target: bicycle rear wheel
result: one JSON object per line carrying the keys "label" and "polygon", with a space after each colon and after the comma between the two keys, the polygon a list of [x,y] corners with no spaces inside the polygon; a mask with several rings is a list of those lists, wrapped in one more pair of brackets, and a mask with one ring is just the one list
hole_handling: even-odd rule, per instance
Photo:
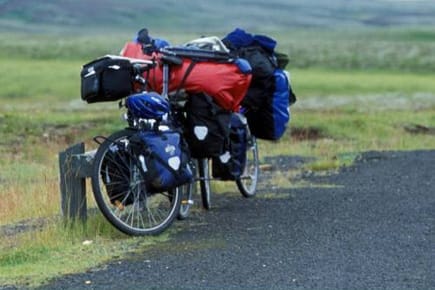
{"label": "bicycle rear wheel", "polygon": [[181,195],[178,188],[163,192],[151,193],[147,190],[145,177],[142,169],[143,161],[133,154],[129,145],[129,138],[137,132],[135,131],[126,129],[113,134],[102,142],[97,151],[94,160],[92,179],[92,187],[95,199],[99,208],[108,221],[117,229],[129,235],[149,235],[158,234],[165,230],[173,221],[179,211],[181,200]]}
{"label": "bicycle rear wheel", "polygon": [[254,136],[250,136],[248,140],[248,147],[246,153],[246,161],[245,165],[244,170],[241,176],[236,179],[236,183],[239,190],[243,196],[248,198],[255,196],[259,172],[259,165],[258,148],[256,140]]}
{"label": "bicycle rear wheel", "polygon": [[199,180],[200,185],[201,197],[203,208],[207,209],[208,211],[211,207],[211,197],[210,178],[209,159],[207,158],[197,159],[198,162]]}

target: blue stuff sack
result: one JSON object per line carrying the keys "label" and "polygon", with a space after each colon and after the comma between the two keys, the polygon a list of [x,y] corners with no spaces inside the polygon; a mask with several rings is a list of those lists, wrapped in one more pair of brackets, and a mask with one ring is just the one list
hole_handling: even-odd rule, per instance
{"label": "blue stuff sack", "polygon": [[188,152],[180,133],[173,131],[147,131],[140,132],[135,136],[130,139],[130,141],[134,147],[135,154],[138,158],[141,168],[146,177],[149,192],[159,192],[166,191],[184,184],[191,182],[193,177],[192,171],[188,162],[189,159]]}
{"label": "blue stuff sack", "polygon": [[235,63],[238,67],[241,73],[242,72],[244,74],[251,74],[252,72],[252,68],[249,62],[246,60],[242,58],[237,58],[235,61]]}
{"label": "blue stuff sack", "polygon": [[273,54],[277,43],[273,38],[263,35],[254,35],[253,39],[254,43],[260,46],[268,52]]}
{"label": "blue stuff sack", "polygon": [[237,28],[226,35],[224,39],[222,40],[227,47],[231,50],[235,49],[239,49],[243,47],[246,47],[258,45],[270,53],[273,53],[275,48],[277,44],[276,40],[268,36],[264,35],[254,35],[245,31],[244,29]]}

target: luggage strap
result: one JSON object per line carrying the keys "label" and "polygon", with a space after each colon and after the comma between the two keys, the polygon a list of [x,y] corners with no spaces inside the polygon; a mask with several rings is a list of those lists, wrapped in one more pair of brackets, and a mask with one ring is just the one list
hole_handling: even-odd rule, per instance
{"label": "luggage strap", "polygon": [[176,102],[179,95],[179,94],[183,87],[189,74],[190,74],[193,69],[193,68],[197,63],[197,61],[192,59],[191,62],[186,70],[186,71],[178,87],[174,96],[174,99]]}

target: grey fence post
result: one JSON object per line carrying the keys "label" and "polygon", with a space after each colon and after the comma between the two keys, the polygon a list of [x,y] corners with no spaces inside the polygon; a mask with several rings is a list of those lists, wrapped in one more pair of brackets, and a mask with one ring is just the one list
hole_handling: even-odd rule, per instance
{"label": "grey fence post", "polygon": [[87,217],[86,188],[85,178],[90,175],[90,166],[80,166],[81,158],[80,158],[84,153],[85,148],[84,143],[79,143],[68,148],[64,151],[59,153],[60,184],[61,196],[61,208],[63,217],[72,221],[76,220],[78,218],[83,221],[85,221]]}

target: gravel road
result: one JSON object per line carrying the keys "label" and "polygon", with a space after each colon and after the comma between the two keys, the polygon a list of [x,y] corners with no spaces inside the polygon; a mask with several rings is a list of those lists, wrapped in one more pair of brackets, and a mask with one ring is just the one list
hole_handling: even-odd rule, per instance
{"label": "gravel road", "polygon": [[418,151],[414,152],[370,152],[363,154],[353,166],[326,176],[306,176],[302,178],[307,186],[274,189],[270,187],[264,187],[255,199],[245,199],[233,193],[213,196],[213,209],[209,212],[197,211],[187,220],[175,224],[179,229],[167,243],[126,260],[116,261],[88,272],[64,277],[55,280],[40,289],[435,289],[435,151]]}

